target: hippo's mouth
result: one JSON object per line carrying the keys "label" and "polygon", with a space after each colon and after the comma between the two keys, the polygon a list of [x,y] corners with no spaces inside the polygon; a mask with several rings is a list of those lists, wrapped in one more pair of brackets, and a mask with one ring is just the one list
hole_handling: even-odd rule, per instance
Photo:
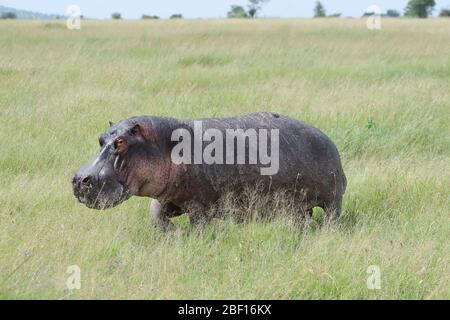
{"label": "hippo's mouth", "polygon": [[105,183],[100,188],[90,187],[78,187],[73,190],[75,196],[79,202],[87,206],[88,208],[100,210],[111,208],[116,206],[129,198],[130,196],[129,190],[120,184],[113,187],[115,188],[108,187]]}

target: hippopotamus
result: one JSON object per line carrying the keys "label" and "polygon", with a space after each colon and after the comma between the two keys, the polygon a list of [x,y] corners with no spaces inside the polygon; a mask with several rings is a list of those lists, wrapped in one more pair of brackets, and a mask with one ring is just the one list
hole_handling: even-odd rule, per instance
{"label": "hippopotamus", "polygon": [[299,209],[294,215],[311,215],[313,207],[322,207],[329,219],[336,219],[341,214],[341,205],[347,182],[336,145],[320,130],[300,121],[273,112],[260,112],[240,116],[224,118],[209,118],[182,120],[167,117],[151,116],[136,116],[111,124],[109,129],[99,136],[100,151],[93,161],[79,170],[71,180],[75,197],[89,208],[104,209],[113,207],[133,196],[150,197],[150,217],[154,224],[167,231],[174,228],[171,218],[187,213],[191,224],[195,226],[202,225],[215,216],[212,209],[224,195],[231,191],[239,198],[246,188],[259,186],[258,192],[270,197],[279,192],[292,196]]}

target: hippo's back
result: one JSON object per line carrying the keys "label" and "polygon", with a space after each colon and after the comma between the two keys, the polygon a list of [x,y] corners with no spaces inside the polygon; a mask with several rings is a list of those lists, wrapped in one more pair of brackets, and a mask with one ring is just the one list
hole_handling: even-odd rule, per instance
{"label": "hippo's back", "polygon": [[[195,120],[201,122],[204,131],[208,129],[219,129],[222,133],[225,140],[227,129],[240,129],[244,130],[253,129],[259,132],[262,128],[267,130],[268,142],[268,148],[271,152],[271,143],[270,132],[274,129],[278,130],[279,136],[279,148],[278,171],[272,175],[261,175],[261,167],[265,167],[259,161],[258,153],[258,164],[213,164],[206,164],[196,165],[198,174],[208,181],[212,188],[218,193],[231,188],[258,183],[274,188],[295,189],[304,189],[313,197],[324,198],[344,194],[346,181],[337,149],[333,142],[321,131],[300,121],[279,114],[267,112],[260,112],[237,117],[223,118],[208,118],[191,120],[184,122],[193,128]],[[248,154],[249,150],[247,143],[245,152]],[[272,161],[275,161],[272,154]]]}

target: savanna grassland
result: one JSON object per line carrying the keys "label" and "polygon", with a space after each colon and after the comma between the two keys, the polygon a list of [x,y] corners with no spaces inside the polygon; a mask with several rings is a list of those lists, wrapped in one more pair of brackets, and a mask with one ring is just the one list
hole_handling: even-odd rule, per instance
{"label": "savanna grassland", "polygon": [[[0,299],[169,298],[342,299],[353,298],[450,299],[449,263],[450,241],[450,19],[382,20],[382,30],[368,31],[363,20],[340,19],[296,20],[260,20],[151,21],[83,21],[81,31],[69,31],[63,22],[0,21]],[[201,233],[192,231],[185,216],[175,219],[179,231],[165,234],[151,227],[148,218],[148,198],[133,198],[111,210],[93,211],[78,203],[71,193],[71,177],[78,168],[93,158],[98,149],[97,135],[107,129],[109,120],[115,121],[134,115],[148,114],[187,118],[237,115],[254,111],[275,111],[302,120],[319,128],[332,138],[340,151],[348,181],[341,218],[335,223],[323,223],[322,211],[315,210],[312,226],[300,231],[283,219],[237,224],[231,221],[215,221]],[[75,264],[81,268],[81,289],[67,290],[67,267]],[[369,290],[366,284],[370,265],[379,266],[381,273],[381,289]]]}

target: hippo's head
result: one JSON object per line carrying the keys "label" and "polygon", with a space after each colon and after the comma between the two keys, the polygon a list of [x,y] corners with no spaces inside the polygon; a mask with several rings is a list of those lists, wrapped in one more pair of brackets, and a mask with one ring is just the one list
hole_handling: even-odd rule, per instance
{"label": "hippo's head", "polygon": [[95,160],[80,169],[73,177],[72,184],[75,197],[89,208],[102,209],[114,207],[134,195],[153,196],[163,191],[165,186],[164,182],[168,177],[169,168],[164,156],[167,152],[161,146],[160,140],[152,124],[152,120],[144,117],[133,117],[110,126],[109,130],[99,136],[100,151]]}

